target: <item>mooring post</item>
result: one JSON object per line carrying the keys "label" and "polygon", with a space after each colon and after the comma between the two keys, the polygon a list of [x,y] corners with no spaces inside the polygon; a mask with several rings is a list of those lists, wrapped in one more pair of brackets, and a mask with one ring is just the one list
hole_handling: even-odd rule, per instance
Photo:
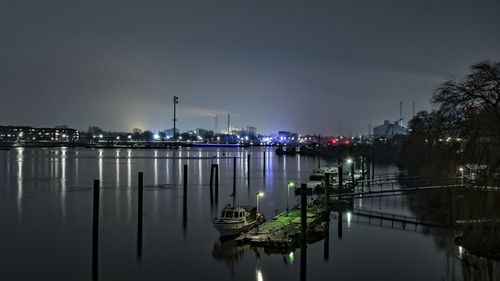
{"label": "mooring post", "polygon": [[247,154],[247,176],[248,186],[250,183],[250,154]]}
{"label": "mooring post", "polygon": [[343,166],[341,165],[339,166],[338,167],[338,171],[339,185],[339,189],[343,189]]}
{"label": "mooring post", "polygon": [[372,150],[371,155],[371,166],[372,164],[371,172],[372,180],[376,179],[375,178],[375,160],[374,153]]}
{"label": "mooring post", "polygon": [[307,184],[301,184],[301,236],[303,241],[306,241],[307,237]]}
{"label": "mooring post", "polygon": [[218,164],[214,164],[215,172],[215,201],[216,205],[218,204],[219,192],[219,173]]}
{"label": "mooring post", "polygon": [[266,174],[266,151],[264,151],[263,154],[263,176],[267,175]]}
{"label": "mooring post", "polygon": [[338,214],[338,236],[339,240],[342,239],[342,225],[343,215],[342,211],[339,211]]}
{"label": "mooring post", "polygon": [[350,165],[350,169],[351,177],[352,187],[355,188],[355,178],[354,174],[355,168],[354,163],[356,162],[352,161],[354,162]]}
{"label": "mooring post", "polygon": [[188,166],[187,164],[184,164],[183,169],[183,197],[184,203],[186,203],[187,197],[187,190]]}
{"label": "mooring post", "polygon": [[212,206],[213,202],[213,189],[214,173],[214,164],[212,164],[210,168],[210,180],[209,184],[210,198],[210,203]]}
{"label": "mooring post", "polygon": [[93,216],[92,239],[92,279],[97,281],[98,277],[98,251],[99,229],[99,196],[100,180],[94,180],[93,189]]}
{"label": "mooring post", "polygon": [[184,164],[183,169],[183,228],[184,232],[186,231],[187,223],[187,192],[188,172],[188,165],[186,164]]}
{"label": "mooring post", "polygon": [[142,255],[142,235],[143,213],[143,172],[139,172],[138,175],[138,218],[137,223],[138,221],[137,230],[137,257],[140,259]]}
{"label": "mooring post", "polygon": [[330,192],[330,173],[325,173],[325,206],[328,213],[329,215],[330,210],[329,206]]}
{"label": "mooring post", "polygon": [[232,196],[235,197],[236,195],[236,169],[237,161],[236,157],[233,157],[233,192]]}

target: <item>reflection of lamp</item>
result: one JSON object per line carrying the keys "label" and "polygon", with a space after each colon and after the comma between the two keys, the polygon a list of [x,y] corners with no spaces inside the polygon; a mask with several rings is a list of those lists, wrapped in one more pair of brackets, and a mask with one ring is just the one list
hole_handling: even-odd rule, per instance
{"label": "reflection of lamp", "polygon": [[258,192],[256,195],[256,210],[258,214],[258,209],[259,197],[263,197],[264,195],[264,193],[262,192]]}
{"label": "reflection of lamp", "polygon": [[464,168],[462,167],[460,167],[459,170],[461,173],[461,185],[464,186]]}
{"label": "reflection of lamp", "polygon": [[293,188],[294,187],[294,183],[293,182],[289,182],[287,186],[287,205],[286,209],[287,211],[287,215],[288,217],[289,205],[289,192],[290,188]]}
{"label": "reflection of lamp", "polygon": [[256,279],[257,281],[261,281],[265,280],[263,278],[262,271],[260,269],[256,269]]}

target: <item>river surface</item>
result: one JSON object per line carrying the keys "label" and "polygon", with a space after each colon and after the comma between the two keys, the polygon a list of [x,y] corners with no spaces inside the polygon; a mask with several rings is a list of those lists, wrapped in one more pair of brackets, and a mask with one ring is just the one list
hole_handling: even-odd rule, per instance
{"label": "river surface", "polygon": [[[185,148],[178,150],[143,150],[121,149],[18,148],[0,152],[0,280],[92,280],[92,187],[94,178],[101,180],[98,266],[96,272],[99,280],[300,280],[301,272],[309,280],[497,280],[500,266],[497,262],[475,257],[464,258],[464,250],[453,244],[453,237],[438,237],[432,229],[357,217],[352,213],[332,213],[327,243],[323,240],[307,246],[305,264],[301,265],[300,248],[289,254],[269,254],[261,249],[235,245],[232,241],[221,241],[211,222],[225,204],[232,202],[233,170],[233,159],[209,157],[237,157],[236,178],[237,185],[236,200],[238,204],[256,204],[256,193],[263,191],[265,195],[258,199],[259,208],[269,219],[277,211],[299,202],[292,192],[287,193],[287,183],[292,181],[298,184],[306,181],[313,168],[318,166],[318,158],[302,156],[275,156],[272,148]],[[354,207],[409,216],[413,215],[406,202],[410,197],[399,196],[355,200]],[[137,172],[144,172],[144,210],[141,248],[138,254],[137,206]],[[211,205],[209,193],[210,165],[218,162],[220,171],[220,190],[218,206]],[[182,167],[188,164],[188,186],[187,213],[183,213]],[[397,168],[392,166],[376,166],[376,173],[397,172]],[[247,179],[247,158],[250,153],[250,184]],[[263,170],[263,151],[267,151],[265,177]],[[321,165],[329,165],[321,159]]]}

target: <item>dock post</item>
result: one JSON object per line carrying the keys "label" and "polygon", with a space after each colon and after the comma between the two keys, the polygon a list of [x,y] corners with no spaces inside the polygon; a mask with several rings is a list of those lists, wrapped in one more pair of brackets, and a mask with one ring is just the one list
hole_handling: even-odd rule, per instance
{"label": "dock post", "polygon": [[92,280],[98,280],[98,256],[99,224],[99,202],[100,202],[99,198],[100,180],[94,180],[93,187],[93,216],[92,239]]}
{"label": "dock post", "polygon": [[329,215],[330,211],[329,205],[330,191],[330,173],[325,173],[325,206],[328,213]]}
{"label": "dock post", "polygon": [[219,191],[219,173],[218,164],[214,164],[215,174],[215,201],[216,205],[218,205]]}
{"label": "dock post", "polygon": [[301,236],[303,241],[306,241],[307,237],[307,184],[301,184]]}
{"label": "dock post", "polygon": [[338,237],[340,241],[342,238],[342,225],[343,215],[342,211],[339,211],[338,214]]}
{"label": "dock post", "polygon": [[213,189],[214,173],[214,164],[212,164],[210,170],[210,185],[209,183],[210,191],[209,189],[210,193],[210,202],[212,206],[213,204],[213,194],[214,190]]}
{"label": "dock post", "polygon": [[366,177],[365,169],[366,159],[361,156],[361,162],[362,178],[362,183],[361,188],[362,186],[362,191],[364,191],[364,188],[366,179],[365,175]]}
{"label": "dock post", "polygon": [[138,212],[137,239],[137,257],[140,259],[142,256],[142,236],[143,214],[143,172],[139,172],[138,175]]}
{"label": "dock post", "polygon": [[236,195],[236,169],[237,161],[236,157],[233,157],[233,192],[232,196],[235,197]]}
{"label": "dock post", "polygon": [[187,192],[188,172],[188,165],[186,164],[184,164],[183,169],[183,230],[186,231],[187,221]]}
{"label": "dock post", "polygon": [[250,184],[250,154],[247,154],[247,180],[249,186]]}
{"label": "dock post", "polygon": [[371,155],[371,167],[372,165],[371,171],[371,175],[373,181],[375,178],[375,160],[374,153],[372,150]]}
{"label": "dock post", "polygon": [[351,180],[352,184],[352,188],[355,188],[355,178],[354,173],[355,169],[354,164],[354,160],[353,162],[350,166]]}
{"label": "dock post", "polygon": [[263,175],[265,178],[266,172],[266,151],[264,151],[263,154]]}
{"label": "dock post", "polygon": [[343,189],[343,167],[341,164],[339,167],[338,165],[338,170],[339,184],[339,188],[340,190]]}

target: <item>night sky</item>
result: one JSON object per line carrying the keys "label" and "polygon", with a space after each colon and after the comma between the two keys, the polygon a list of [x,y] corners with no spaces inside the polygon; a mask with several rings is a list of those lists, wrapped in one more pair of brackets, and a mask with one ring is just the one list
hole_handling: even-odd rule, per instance
{"label": "night sky", "polygon": [[199,128],[214,129],[214,114],[219,113],[219,127],[223,127],[226,117],[221,115],[230,112],[234,126],[255,126],[263,133],[286,129],[303,133],[337,134],[340,126],[345,134],[367,133],[369,123],[376,125],[386,119],[399,119],[399,102],[403,101],[406,120],[411,117],[413,100],[418,110],[431,108],[429,100],[435,88],[448,79],[459,79],[468,72],[468,67],[481,60],[500,60],[500,1],[422,1],[289,1],[234,1],[158,1],[96,1],[0,0],[0,125],[54,126],[64,124],[84,130],[91,124],[110,130],[129,131],[136,127],[155,130],[172,127],[172,96],[179,96],[178,114],[180,130]]}

